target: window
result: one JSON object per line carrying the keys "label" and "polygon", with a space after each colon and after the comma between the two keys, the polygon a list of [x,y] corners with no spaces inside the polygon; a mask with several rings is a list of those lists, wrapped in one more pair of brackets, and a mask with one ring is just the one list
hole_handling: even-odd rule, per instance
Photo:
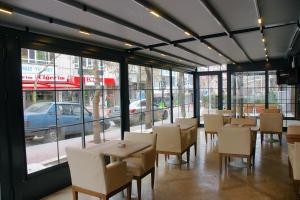
{"label": "window", "polygon": [[[72,146],[81,147],[88,146],[92,146],[101,140],[108,139],[117,139],[121,137],[120,122],[119,63],[80,57],[68,55],[29,49],[21,49],[22,63],[22,77],[23,99],[26,146],[27,172],[32,173],[66,161],[65,146]],[[80,59],[87,61],[80,66]],[[83,137],[85,142],[84,146],[82,145]]]}
{"label": "window", "polygon": [[183,72],[179,72],[173,71],[172,72],[173,89],[172,87],[173,95],[173,115],[174,119],[177,118],[184,117],[182,118],[189,117],[193,117],[194,115],[193,106],[193,75],[191,74],[187,74]]}

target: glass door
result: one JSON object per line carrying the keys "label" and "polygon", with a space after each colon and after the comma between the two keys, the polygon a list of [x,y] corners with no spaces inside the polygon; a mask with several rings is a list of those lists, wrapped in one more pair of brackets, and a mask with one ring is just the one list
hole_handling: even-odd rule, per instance
{"label": "glass door", "polygon": [[207,74],[207,73],[200,74],[199,79],[199,86],[200,92],[199,90],[200,102],[200,124],[204,124],[204,114],[214,114],[216,113],[218,109],[222,109],[222,73],[217,72],[217,73],[210,74],[212,73]]}

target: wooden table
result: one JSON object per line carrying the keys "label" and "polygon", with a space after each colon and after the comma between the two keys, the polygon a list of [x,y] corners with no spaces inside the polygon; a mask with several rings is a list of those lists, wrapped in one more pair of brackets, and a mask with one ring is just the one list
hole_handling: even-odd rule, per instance
{"label": "wooden table", "polygon": [[[103,143],[101,143],[95,146],[88,149],[89,151],[94,152],[100,153],[105,155],[115,157],[121,160],[130,156],[130,155],[142,150],[152,145],[151,143],[139,143],[130,141],[122,140],[110,140],[112,141],[107,141]],[[120,142],[125,144],[125,147],[120,147]]]}
{"label": "wooden table", "polygon": [[286,136],[288,144],[289,143],[300,142],[300,126],[298,125],[292,125],[288,126],[287,132],[287,136]]}

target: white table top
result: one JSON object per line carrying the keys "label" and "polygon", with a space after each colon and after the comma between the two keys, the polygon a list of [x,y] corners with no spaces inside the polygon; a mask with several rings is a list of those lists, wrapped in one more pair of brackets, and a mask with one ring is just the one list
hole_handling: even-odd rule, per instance
{"label": "white table top", "polygon": [[[135,153],[148,147],[151,146],[151,143],[139,143],[131,141],[121,140],[110,140],[112,141],[107,141],[103,143],[101,143],[95,146],[88,149],[90,151],[104,154],[104,155],[117,157],[122,159],[127,157],[134,153]],[[120,142],[125,144],[125,147],[120,147],[119,142],[120,144]]]}

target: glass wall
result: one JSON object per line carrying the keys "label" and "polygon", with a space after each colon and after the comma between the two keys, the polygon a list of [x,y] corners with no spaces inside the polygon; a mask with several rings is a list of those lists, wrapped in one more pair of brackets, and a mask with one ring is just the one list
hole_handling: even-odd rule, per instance
{"label": "glass wall", "polygon": [[236,111],[237,116],[258,116],[262,112],[265,107],[265,71],[258,72],[243,72],[235,73],[233,81],[236,82],[231,84],[236,87],[232,93],[232,109]]}
{"label": "glass wall", "polygon": [[181,72],[172,71],[172,82],[173,102],[173,114],[174,120],[177,118],[193,117],[194,115],[194,107],[193,103],[194,101],[193,80],[193,75]]}
{"label": "glass wall", "polygon": [[129,107],[130,121],[130,131],[146,132],[152,129],[153,124],[157,124],[170,123],[170,106],[171,108],[170,99],[170,74],[168,70],[159,69],[141,66],[133,65],[128,65],[129,75],[129,95],[130,103]]}
{"label": "glass wall", "polygon": [[105,61],[68,55],[29,49],[21,49],[22,61],[22,83],[24,115],[24,121],[26,144],[27,172],[32,173],[66,161],[65,148],[68,146],[74,146],[78,147],[91,146],[106,139],[116,139],[121,137],[120,126],[120,114],[119,109],[120,105],[119,76],[119,63]]}

